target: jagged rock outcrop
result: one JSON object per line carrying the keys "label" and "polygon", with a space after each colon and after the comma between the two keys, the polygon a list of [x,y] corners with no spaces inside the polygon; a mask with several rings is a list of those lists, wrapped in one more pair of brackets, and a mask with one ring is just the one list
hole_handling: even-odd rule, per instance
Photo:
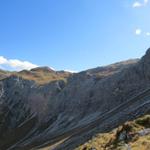
{"label": "jagged rock outcrop", "polygon": [[[63,135],[68,136],[73,133],[82,128],[82,141],[77,135],[71,138],[64,144],[56,149],[62,149],[64,148],[70,150],[78,144],[87,138],[83,138],[86,134],[90,136],[96,132],[102,132],[108,128],[112,128],[124,121],[134,118],[150,110],[148,98],[150,94],[144,95],[144,98],[139,97],[137,102],[132,100],[132,106],[127,106],[131,103],[127,102],[133,97],[150,87],[150,72],[149,68],[150,64],[150,50],[148,50],[145,56],[140,60],[131,60],[118,63],[104,67],[100,67],[73,74],[66,72],[56,72],[53,70],[46,68],[37,68],[30,71],[25,71],[19,72],[19,76],[15,74],[0,81],[0,149],[3,150],[9,149],[20,150],[36,148],[41,145],[53,141],[59,141]],[[42,72],[42,77],[45,73],[49,82],[43,82],[46,84],[38,84],[41,78],[36,78],[35,77],[35,71],[36,73],[36,77]],[[116,110],[114,114],[112,111],[112,116],[106,112],[108,112],[125,103],[127,107],[122,107],[122,112]],[[109,120],[105,119],[101,124],[97,119],[105,114],[106,113]],[[89,126],[88,128],[90,132],[83,132],[83,126]],[[67,147],[70,142],[74,142],[74,145]],[[19,133],[15,136],[13,131]],[[34,79],[30,77],[34,74]],[[39,81],[35,83],[35,79]],[[51,75],[54,78],[51,80]],[[33,80],[26,80],[31,78]],[[146,106],[143,104],[147,102]],[[130,116],[129,114],[135,114]],[[95,119],[96,121],[92,124]]]}

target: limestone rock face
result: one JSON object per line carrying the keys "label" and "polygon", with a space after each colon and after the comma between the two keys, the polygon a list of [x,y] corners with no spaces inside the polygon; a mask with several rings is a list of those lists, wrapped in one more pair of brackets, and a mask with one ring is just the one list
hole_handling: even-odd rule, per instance
{"label": "limestone rock face", "polygon": [[145,77],[145,78],[150,79],[150,66],[149,68],[150,64],[150,48],[149,48],[146,53],[145,56],[143,56],[141,60],[140,67],[141,71],[143,71],[143,73]]}
{"label": "limestone rock face", "polygon": [[[114,109],[118,106],[127,102],[131,98],[150,87],[150,50],[148,50],[145,56],[140,60],[130,60],[103,67],[99,67],[78,73],[71,74],[63,71],[57,72],[46,67],[33,69],[30,71],[19,72],[25,76],[25,79],[19,75],[10,76],[0,80],[0,150],[12,149],[17,150],[31,149],[41,145],[51,140],[54,136],[69,132],[71,129],[86,126],[96,119],[103,115],[105,113]],[[39,84],[33,80],[28,80],[28,73],[30,77],[35,73],[40,72],[48,72],[48,75],[55,75],[55,80],[51,80],[44,84]],[[127,114],[135,111],[135,107],[139,108],[133,117],[144,113],[144,111],[149,111],[148,104],[146,109],[143,101],[139,102],[129,107]],[[127,118],[120,114],[120,109],[118,112],[118,116],[109,116],[113,121],[117,117],[118,121],[109,125],[113,127],[121,122],[121,118],[124,117],[124,121],[131,118]],[[103,126],[99,130],[104,131]],[[42,78],[36,78],[40,80]]]}

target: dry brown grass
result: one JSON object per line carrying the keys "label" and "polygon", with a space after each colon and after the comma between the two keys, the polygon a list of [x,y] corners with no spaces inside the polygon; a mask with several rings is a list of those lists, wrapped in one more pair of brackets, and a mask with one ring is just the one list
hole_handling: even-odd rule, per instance
{"label": "dry brown grass", "polygon": [[61,80],[65,80],[72,74],[68,72],[57,72],[49,70],[39,69],[35,70],[37,69],[29,71],[25,70],[18,72],[9,72],[0,70],[0,80],[6,78],[10,76],[17,76],[27,80],[32,80],[36,82],[36,83],[41,85],[44,84],[48,83],[52,81]]}
{"label": "dry brown grass", "polygon": [[[137,135],[137,132],[150,127],[150,121],[149,123],[150,117],[150,115],[146,115],[133,121],[128,122],[114,130],[109,133],[99,134],[98,134],[95,136],[90,140],[84,144],[75,149],[76,150],[91,150],[92,148],[95,150],[127,150],[126,144],[131,147],[132,150],[150,150],[150,135],[141,136]],[[119,135],[125,131],[125,129],[128,133],[128,135],[131,135],[131,139],[130,137],[127,141],[119,141]]]}
{"label": "dry brown grass", "polygon": [[28,80],[32,80],[39,84],[45,84],[52,81],[60,80],[64,80],[71,75],[69,74],[71,73],[67,73],[63,72],[65,73],[50,72],[42,72],[44,71],[33,72],[29,71],[31,72],[23,72],[17,73],[17,75],[23,78]]}
{"label": "dry brown grass", "polygon": [[[150,125],[149,122],[150,115],[146,115],[144,116],[139,118],[133,121],[126,122],[124,125],[120,126],[117,128],[108,133],[98,134],[96,135],[90,140],[76,148],[74,149],[77,150],[127,150],[127,146],[128,146],[133,150],[150,150],[150,135],[141,136],[137,136],[137,132],[149,127],[148,125]],[[133,137],[127,141],[119,141],[118,139],[119,133],[121,133],[125,130],[127,130]],[[51,147],[46,147],[39,150],[52,150],[53,148],[53,146],[49,146]],[[56,144],[59,145],[59,143]],[[146,125],[145,123],[146,121]]]}

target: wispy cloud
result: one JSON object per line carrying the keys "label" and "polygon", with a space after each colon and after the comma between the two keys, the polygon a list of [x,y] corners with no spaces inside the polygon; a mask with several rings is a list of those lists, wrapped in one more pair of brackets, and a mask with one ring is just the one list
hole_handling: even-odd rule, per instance
{"label": "wispy cloud", "polygon": [[77,73],[79,71],[69,70],[65,69],[64,71],[72,73]]}
{"label": "wispy cloud", "polygon": [[[141,1],[143,0],[139,1],[141,0],[137,0],[133,3],[132,7],[134,8],[138,8],[147,6],[150,0],[145,0]],[[136,36],[137,34],[138,36],[141,35],[146,36],[144,37],[149,36],[150,36],[150,32],[148,31],[144,31],[144,29],[137,28],[137,30],[136,28],[134,32]]]}
{"label": "wispy cloud", "polygon": [[140,28],[137,28],[135,31],[136,36],[137,35],[141,35],[142,31]]}
{"label": "wispy cloud", "polygon": [[142,3],[135,1],[137,2],[134,2],[132,6],[134,7],[132,8],[136,8],[144,6],[142,4]]}
{"label": "wispy cloud", "polygon": [[144,0],[143,2],[135,1],[132,6],[134,8],[139,8],[147,5],[149,1],[150,0]]}
{"label": "wispy cloud", "polygon": [[150,32],[146,32],[146,36],[150,36]]}
{"label": "wispy cloud", "polygon": [[38,67],[37,65],[30,63],[32,62],[17,60],[19,59],[8,59],[2,56],[0,56],[0,64],[1,68],[9,67],[10,68],[13,70],[21,70],[25,69],[29,70],[33,68]]}
{"label": "wispy cloud", "polygon": [[149,36],[150,38],[150,32],[146,31],[148,32],[146,32],[139,28],[138,27],[135,31],[135,35],[140,36],[141,35],[145,36]]}
{"label": "wispy cloud", "polygon": [[144,4],[147,4],[149,1],[150,0],[144,0]]}

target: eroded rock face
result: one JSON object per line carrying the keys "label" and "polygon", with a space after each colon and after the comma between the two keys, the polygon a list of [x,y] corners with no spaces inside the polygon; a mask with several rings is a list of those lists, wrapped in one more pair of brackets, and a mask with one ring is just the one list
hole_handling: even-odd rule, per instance
{"label": "eroded rock face", "polygon": [[[46,142],[49,138],[61,133],[66,132],[75,127],[79,127],[83,125],[86,125],[104,113],[113,109],[144,90],[150,87],[150,50],[148,50],[145,56],[140,60],[132,60],[118,63],[104,67],[100,67],[78,73],[65,76],[66,80],[55,80],[43,85],[39,85],[33,81],[26,80],[16,76],[11,76],[0,81],[0,150],[6,150],[7,148],[19,150],[23,149],[27,146],[27,149],[31,149],[28,145],[32,145],[32,148]],[[55,72],[49,69],[46,71],[50,71],[54,74],[64,74],[64,72]],[[33,68],[32,72],[38,70]],[[14,134],[17,133],[17,136]]]}
{"label": "eroded rock face", "polygon": [[150,77],[150,66],[149,68],[150,64],[150,48],[149,48],[146,53],[142,58],[140,62],[140,66],[138,67],[142,70],[139,71],[142,71],[146,79],[147,78],[149,81]]}

